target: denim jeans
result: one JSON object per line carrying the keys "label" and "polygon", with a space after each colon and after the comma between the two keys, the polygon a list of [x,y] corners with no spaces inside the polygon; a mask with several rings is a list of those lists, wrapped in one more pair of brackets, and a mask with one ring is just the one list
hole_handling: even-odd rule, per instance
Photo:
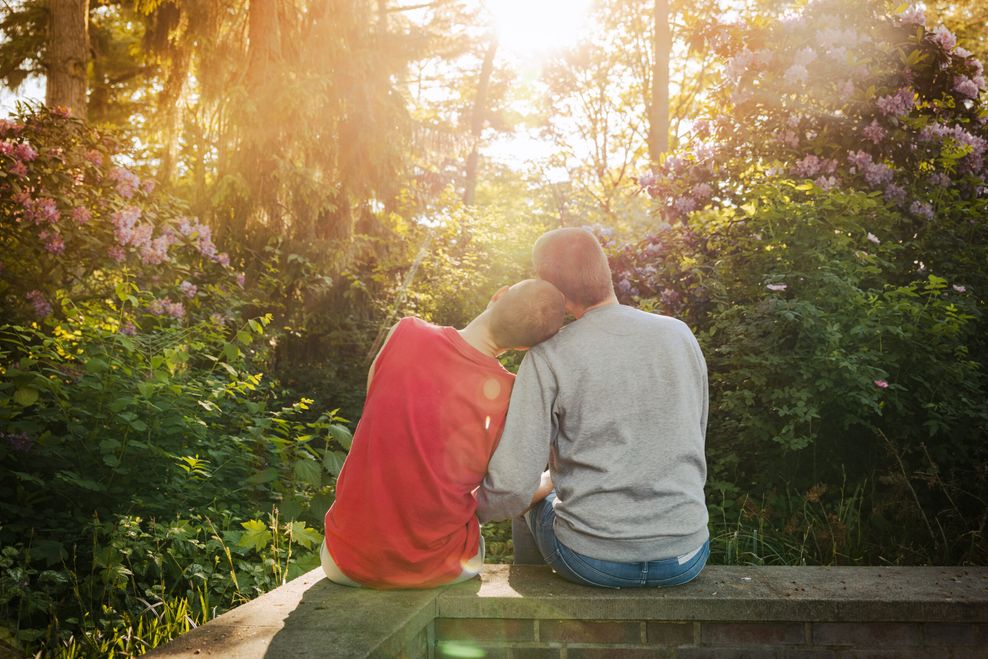
{"label": "denim jeans", "polygon": [[709,556],[709,540],[696,550],[680,557],[658,560],[626,563],[603,560],[585,556],[565,546],[556,536],[554,530],[555,513],[553,507],[556,496],[554,491],[525,515],[538,547],[545,561],[562,577],[577,584],[609,588],[658,587],[679,585],[689,582],[701,572]]}

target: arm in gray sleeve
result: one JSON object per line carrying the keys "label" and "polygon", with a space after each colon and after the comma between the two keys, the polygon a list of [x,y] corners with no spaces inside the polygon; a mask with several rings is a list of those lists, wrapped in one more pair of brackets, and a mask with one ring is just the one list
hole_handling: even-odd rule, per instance
{"label": "arm in gray sleeve", "polygon": [[551,440],[553,436],[553,407],[557,387],[554,375],[544,359],[530,350],[523,359],[513,388],[504,429],[498,445],[488,465],[488,472],[477,492],[477,514],[481,522],[512,518],[527,509],[540,483],[541,476],[548,461]]}

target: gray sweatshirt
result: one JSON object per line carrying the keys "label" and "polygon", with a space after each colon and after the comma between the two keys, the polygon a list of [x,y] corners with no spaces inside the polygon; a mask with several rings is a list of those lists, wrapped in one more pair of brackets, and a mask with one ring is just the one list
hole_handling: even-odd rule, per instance
{"label": "gray sweatshirt", "polygon": [[704,487],[706,472],[704,449],[708,404],[706,365],[697,341],[687,325],[675,319],[616,304],[593,309],[550,339],[532,348],[522,361],[512,393],[504,431],[477,494],[479,519],[483,522],[514,517],[527,508],[548,462],[557,495],[555,533],[566,546],[589,557],[624,562],[655,560],[678,556],[698,548],[708,537]]}

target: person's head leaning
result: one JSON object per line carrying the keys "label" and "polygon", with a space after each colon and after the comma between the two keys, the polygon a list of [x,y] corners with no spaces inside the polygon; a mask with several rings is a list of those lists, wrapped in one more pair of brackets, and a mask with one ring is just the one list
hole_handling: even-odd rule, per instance
{"label": "person's head leaning", "polygon": [[533,248],[533,263],[538,277],[554,285],[566,298],[567,309],[578,318],[589,308],[616,301],[607,257],[596,238],[588,230],[577,228],[560,228],[545,233],[536,242]]}
{"label": "person's head leaning", "polygon": [[492,297],[491,303],[485,313],[489,316],[488,325],[491,338],[499,349],[528,348],[553,336],[562,326],[565,313],[565,301],[562,293],[545,280],[529,279],[501,289]]}

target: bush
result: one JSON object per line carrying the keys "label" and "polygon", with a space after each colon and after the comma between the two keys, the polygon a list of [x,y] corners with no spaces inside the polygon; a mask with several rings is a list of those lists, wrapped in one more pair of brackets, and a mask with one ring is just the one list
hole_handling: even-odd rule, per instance
{"label": "bush", "polygon": [[[6,250],[0,296],[4,319],[0,331],[0,607],[4,642],[23,649],[99,654],[112,646],[122,652],[139,652],[192,624],[317,565],[322,513],[328,506],[351,434],[335,412],[309,413],[310,399],[281,404],[282,390],[260,373],[268,358],[270,314],[241,317],[243,281],[213,244],[208,227],[185,216],[182,203],[157,192],[121,164],[129,155],[114,152],[109,138],[62,114],[42,110],[0,125],[0,157],[5,165],[0,183],[0,240]],[[137,643],[126,626],[148,629],[148,637]],[[163,626],[157,610],[163,607],[173,619]]]}
{"label": "bush", "polygon": [[[726,57],[723,85],[715,95],[711,120],[697,122],[691,149],[668,157],[660,170],[640,181],[653,198],[662,228],[638,244],[614,250],[615,284],[623,300],[685,318],[696,329],[710,367],[711,403],[708,453],[711,469],[711,501],[722,501],[722,519],[755,519],[735,515],[741,501],[806,500],[812,490],[822,507],[842,509],[838,492],[853,492],[863,511],[856,521],[864,537],[854,551],[795,552],[799,560],[853,562],[956,562],[984,560],[984,501],[988,493],[983,438],[988,430],[988,348],[984,293],[988,284],[988,190],[984,157],[987,138],[982,65],[956,44],[946,28],[926,29],[918,12],[886,15],[883,3],[822,0],[785,19],[709,26],[704,37]],[[781,534],[800,505],[766,505],[758,519]],[[784,533],[789,547],[803,547],[803,539]],[[804,531],[813,535],[814,523],[803,517]]]}

